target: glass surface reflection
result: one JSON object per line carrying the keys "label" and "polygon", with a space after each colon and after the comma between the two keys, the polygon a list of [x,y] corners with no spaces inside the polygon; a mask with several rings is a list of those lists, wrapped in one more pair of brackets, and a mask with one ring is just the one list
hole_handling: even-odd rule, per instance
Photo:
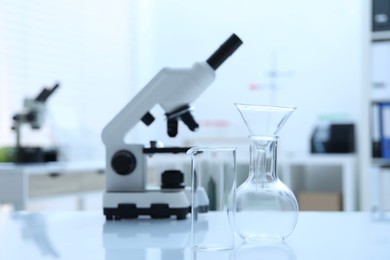
{"label": "glass surface reflection", "polygon": [[231,250],[211,251],[206,251],[192,250],[191,260],[220,260],[218,259],[225,260],[235,260],[235,250],[233,249],[229,249]]}
{"label": "glass surface reflection", "polygon": [[190,224],[189,220],[178,221],[174,219],[151,220],[147,218],[143,219],[114,221],[106,221],[103,226],[103,244],[105,251],[105,260],[124,259],[130,259],[149,260],[147,259],[159,260],[184,259],[184,254],[185,248],[189,245],[190,229]]}
{"label": "glass surface reflection", "polygon": [[286,243],[282,242],[273,242],[251,243],[244,242],[238,246],[235,251],[235,260],[245,260],[262,259],[283,260],[297,260],[296,256],[294,252]]}
{"label": "glass surface reflection", "polygon": [[21,236],[24,240],[28,241],[32,241],[34,245],[38,248],[41,254],[48,257],[59,258],[59,255],[57,250],[49,237],[47,229],[47,225],[46,220],[42,214],[36,213],[12,213],[12,219],[21,222]]}

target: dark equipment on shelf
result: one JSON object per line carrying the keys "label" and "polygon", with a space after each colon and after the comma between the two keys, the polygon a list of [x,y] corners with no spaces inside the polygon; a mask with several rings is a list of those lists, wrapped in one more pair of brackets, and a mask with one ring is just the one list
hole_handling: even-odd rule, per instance
{"label": "dark equipment on shelf", "polygon": [[330,124],[328,125],[320,126],[316,127],[312,135],[311,140],[311,153],[355,153],[355,128],[354,124]]}
{"label": "dark equipment on shelf", "polygon": [[372,3],[372,31],[386,31],[390,30],[390,0],[373,0]]}

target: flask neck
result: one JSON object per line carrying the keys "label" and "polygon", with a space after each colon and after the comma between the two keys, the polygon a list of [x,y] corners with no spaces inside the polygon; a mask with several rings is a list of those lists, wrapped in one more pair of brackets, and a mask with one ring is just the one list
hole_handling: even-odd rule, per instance
{"label": "flask neck", "polygon": [[277,150],[277,144],[278,136],[250,136],[250,156],[249,175],[252,181],[262,183],[276,181],[278,178],[276,170]]}

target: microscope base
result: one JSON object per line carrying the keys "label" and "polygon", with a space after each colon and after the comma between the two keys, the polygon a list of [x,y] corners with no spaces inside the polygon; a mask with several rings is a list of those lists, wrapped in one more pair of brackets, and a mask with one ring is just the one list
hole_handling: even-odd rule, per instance
{"label": "microscope base", "polygon": [[165,218],[169,218],[174,215],[178,219],[185,219],[191,208],[190,200],[184,189],[178,190],[148,190],[136,192],[105,192],[103,198],[103,210],[106,220],[116,220],[133,218],[137,218],[140,216],[149,216],[154,219]]}

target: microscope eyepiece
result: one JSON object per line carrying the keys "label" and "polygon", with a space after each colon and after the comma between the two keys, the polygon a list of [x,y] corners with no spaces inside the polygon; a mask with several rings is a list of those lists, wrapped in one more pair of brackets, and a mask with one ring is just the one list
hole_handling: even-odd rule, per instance
{"label": "microscope eyepiece", "polygon": [[35,99],[36,101],[44,103],[48,98],[48,97],[52,95],[57,88],[59,87],[59,83],[56,83],[51,89],[45,88],[41,91]]}
{"label": "microscope eyepiece", "polygon": [[206,62],[215,70],[231,55],[240,47],[243,42],[241,40],[237,35],[233,34],[208,58]]}

